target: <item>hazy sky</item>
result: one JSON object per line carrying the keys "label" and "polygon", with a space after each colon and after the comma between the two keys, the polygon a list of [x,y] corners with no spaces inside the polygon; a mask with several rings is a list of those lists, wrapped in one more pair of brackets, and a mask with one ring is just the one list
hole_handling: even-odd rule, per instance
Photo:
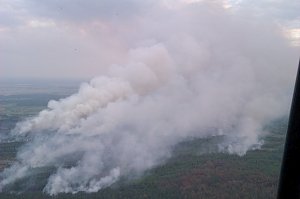
{"label": "hazy sky", "polygon": [[208,2],[219,6],[225,11],[240,18],[239,12],[246,13],[255,20],[265,20],[265,23],[278,25],[286,36],[293,39],[293,44],[299,44],[300,31],[300,1],[296,0],[219,0],[212,1],[204,0],[120,0],[43,0],[0,0],[0,78],[51,78],[55,77],[62,78],[89,78],[103,74],[112,64],[123,63],[129,49],[137,47],[143,42],[154,41],[163,42],[164,38],[160,36],[162,27],[156,21],[165,20],[173,16],[182,14],[182,8],[186,6],[194,6]]}

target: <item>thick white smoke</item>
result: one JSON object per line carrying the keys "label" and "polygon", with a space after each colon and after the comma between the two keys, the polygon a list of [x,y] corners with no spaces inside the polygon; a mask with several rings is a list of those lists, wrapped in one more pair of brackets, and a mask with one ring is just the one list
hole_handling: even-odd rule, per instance
{"label": "thick white smoke", "polygon": [[[286,114],[288,108],[296,61],[293,52],[279,35],[274,33],[273,27],[257,24],[245,19],[237,20],[235,16],[227,14],[219,7],[202,4],[195,7],[182,8],[181,14],[174,16],[175,22],[167,18],[155,23],[146,16],[142,19],[144,29],[139,34],[137,46],[128,52],[126,64],[111,66],[107,73],[81,85],[78,93],[58,101],[49,101],[47,109],[42,111],[35,117],[19,123],[12,132],[12,136],[29,138],[30,142],[18,152],[17,163],[4,170],[1,175],[0,190],[9,184],[27,175],[30,169],[48,166],[56,168],[50,177],[44,191],[50,194],[65,192],[75,193],[80,191],[95,192],[114,183],[122,176],[142,172],[160,163],[171,155],[171,147],[188,138],[204,138],[216,135],[223,135],[227,138],[220,145],[220,151],[243,155],[250,149],[259,147],[263,142],[263,126],[272,120]],[[133,35],[128,35],[129,40]],[[163,15],[162,11],[157,15]]]}

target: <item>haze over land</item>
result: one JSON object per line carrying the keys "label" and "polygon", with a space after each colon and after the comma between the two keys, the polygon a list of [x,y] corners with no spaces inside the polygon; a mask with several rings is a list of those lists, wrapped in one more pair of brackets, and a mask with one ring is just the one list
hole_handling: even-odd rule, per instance
{"label": "haze over land", "polygon": [[[46,77],[58,76],[63,77],[89,77],[97,71],[98,76],[80,86],[78,92],[64,99],[48,102],[48,109],[42,111],[36,116],[19,123],[9,136],[30,141],[17,153],[17,162],[1,173],[0,189],[30,174],[31,168],[54,167],[54,171],[50,177],[44,191],[50,194],[65,192],[75,193],[80,191],[95,192],[114,183],[122,176],[137,175],[163,162],[171,156],[172,147],[186,139],[220,136],[225,137],[218,145],[220,152],[243,155],[249,150],[259,148],[263,143],[263,138],[268,132],[263,132],[263,127],[270,122],[287,114],[290,103],[293,84],[295,77],[299,48],[291,45],[282,33],[282,27],[266,16],[258,16],[241,6],[235,10],[222,1],[125,1],[126,5],[117,1],[79,1],[75,4],[67,1],[32,1],[28,4],[22,1],[4,2],[8,9],[12,9],[29,22],[23,24],[20,18],[12,18],[16,23],[1,29],[0,43],[7,42],[5,46],[7,55],[4,60],[4,68],[8,75],[13,75],[12,68],[18,68],[15,78],[23,74],[34,77],[40,73]],[[14,49],[9,32],[14,32],[20,40],[19,46],[34,45],[15,62],[12,58],[15,54],[9,54],[7,49]],[[41,57],[33,59],[32,52],[41,47]],[[294,6],[300,6],[296,1],[292,1]],[[61,46],[61,38],[67,39]],[[293,14],[295,20],[299,19],[298,15]],[[59,53],[51,51],[59,49]],[[68,72],[62,72],[61,67]]]}

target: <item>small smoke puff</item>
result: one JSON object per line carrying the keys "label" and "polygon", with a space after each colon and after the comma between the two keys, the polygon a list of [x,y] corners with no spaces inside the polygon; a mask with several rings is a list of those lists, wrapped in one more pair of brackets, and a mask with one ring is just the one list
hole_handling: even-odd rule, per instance
{"label": "small smoke puff", "polygon": [[[76,181],[77,182],[73,182],[73,179],[76,178],[74,175],[78,175],[78,171],[72,168],[67,170],[59,169],[56,175],[51,176],[47,185],[44,189],[44,192],[48,193],[51,195],[57,195],[55,194],[59,192],[72,193],[76,193],[80,191],[93,192],[97,192],[99,189],[104,188],[111,185],[112,184],[117,181],[120,175],[120,170],[117,168],[112,169],[107,176],[105,176],[99,179],[95,179],[88,181],[84,180],[86,179],[81,179],[80,182]],[[77,176],[77,177],[81,177],[82,176]],[[72,188],[70,186],[71,184]]]}

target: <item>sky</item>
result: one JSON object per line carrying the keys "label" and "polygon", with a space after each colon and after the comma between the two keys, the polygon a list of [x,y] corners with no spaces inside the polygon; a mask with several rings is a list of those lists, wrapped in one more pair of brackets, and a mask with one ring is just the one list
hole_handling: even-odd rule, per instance
{"label": "sky", "polygon": [[[299,46],[300,36],[300,2],[296,0],[189,0],[147,0],[143,1],[133,0],[104,0],[100,1],[94,0],[25,0],[0,0],[0,78],[13,78],[17,79],[36,78],[80,78],[87,79],[104,74],[114,64],[122,64],[126,61],[128,53],[131,49],[151,41],[166,42],[166,35],[174,34],[163,25],[169,23],[168,20],[184,14],[184,7],[196,7],[200,4],[212,4],[219,8],[218,12],[225,12],[237,18],[249,18],[248,21],[260,21],[277,26],[293,46]],[[193,26],[197,23],[186,20],[187,25]],[[165,29],[164,36],[161,29]],[[158,21],[163,21],[159,25]]]}

